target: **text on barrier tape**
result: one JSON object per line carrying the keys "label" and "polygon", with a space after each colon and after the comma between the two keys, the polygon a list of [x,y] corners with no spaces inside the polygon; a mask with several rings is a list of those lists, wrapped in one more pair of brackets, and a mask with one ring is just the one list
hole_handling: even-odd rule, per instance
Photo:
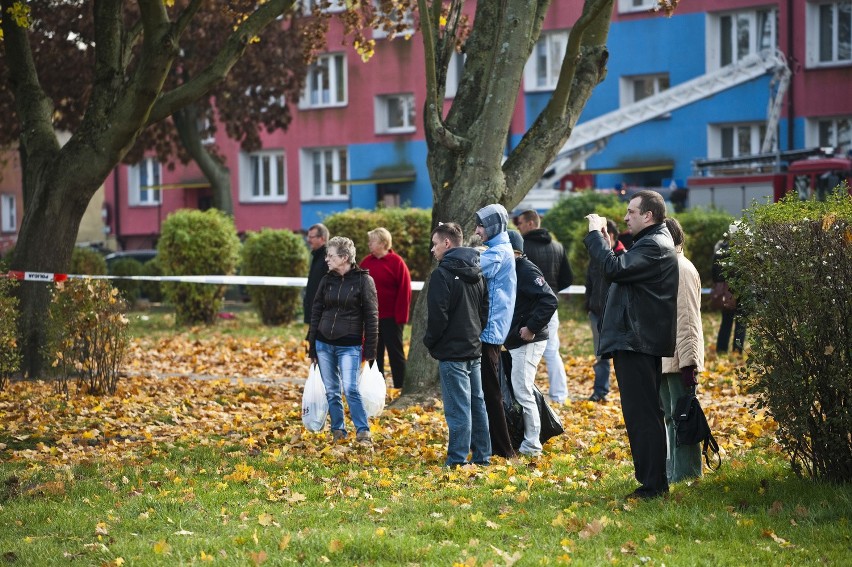
{"label": "text on barrier tape", "polygon": [[68,279],[68,274],[59,274],[39,272],[10,271],[5,276],[12,279],[23,281],[61,282]]}

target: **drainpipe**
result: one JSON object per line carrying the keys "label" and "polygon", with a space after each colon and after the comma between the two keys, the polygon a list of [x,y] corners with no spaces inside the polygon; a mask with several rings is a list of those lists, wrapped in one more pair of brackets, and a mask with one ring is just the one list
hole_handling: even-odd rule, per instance
{"label": "drainpipe", "polygon": [[125,249],[124,240],[121,234],[120,211],[121,210],[119,198],[120,193],[119,180],[119,167],[115,166],[113,175],[114,179],[113,190],[113,205],[114,221],[116,242],[120,251]]}
{"label": "drainpipe", "polygon": [[788,125],[787,142],[787,149],[790,150],[794,149],[794,129],[795,119],[794,96],[796,74],[797,60],[794,53],[794,27],[795,17],[793,13],[794,7],[794,0],[787,0],[787,58],[791,65],[791,77],[787,94],[788,99],[787,116]]}

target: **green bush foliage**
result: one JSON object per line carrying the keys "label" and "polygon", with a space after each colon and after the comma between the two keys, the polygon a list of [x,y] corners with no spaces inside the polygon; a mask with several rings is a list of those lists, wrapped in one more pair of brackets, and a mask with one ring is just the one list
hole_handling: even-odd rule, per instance
{"label": "green bush foliage", "polygon": [[[574,285],[585,285],[589,259],[588,253],[583,241],[588,233],[588,220],[581,217],[580,220],[574,222],[572,232],[566,241],[574,243],[568,250],[569,262],[574,272]],[[599,205],[592,209],[588,210],[585,214],[593,212],[606,218],[614,220],[617,224],[620,232],[626,230],[626,226],[623,220],[626,210],[626,202],[606,205]]]}
{"label": "green bush foliage", "polygon": [[[170,214],[163,223],[158,248],[158,256],[164,273],[174,275],[233,275],[238,265],[240,243],[232,218],[219,210],[211,209],[204,211],[183,209]],[[167,299],[174,305],[177,324],[213,323],[223,304],[225,286],[209,284],[196,284],[177,282],[164,282],[163,288]]]}
{"label": "green bush foliage", "polygon": [[840,482],[852,482],[852,413],[849,409],[852,398],[852,293],[852,199],[844,188],[823,201],[800,201],[792,195],[775,204],[754,207],[747,212],[740,230],[731,236],[731,252],[725,275],[736,290],[747,317],[751,348],[743,378],[751,379],[761,406],[766,407],[779,425],[777,436],[796,473],[818,479]]}
{"label": "green bush foliage", "polygon": [[4,389],[12,375],[18,371],[20,367],[21,356],[17,344],[18,300],[13,293],[19,282],[12,279],[0,278],[0,390]]}
{"label": "green bush foliage", "polygon": [[127,304],[118,291],[105,280],[73,279],[56,286],[48,313],[50,320],[46,350],[47,360],[51,361],[55,374],[57,390],[67,395],[69,379],[76,376],[78,389],[90,394],[115,393],[119,378],[119,370],[129,342],[128,332]]}
{"label": "green bush foliage", "polygon": [[[159,303],[163,301],[163,294],[161,282],[157,281],[152,281],[142,280],[140,283],[140,296],[150,301]],[[143,263],[140,275],[145,276],[162,276],[164,273],[158,256],[144,263]]]}
{"label": "green bush foliage", "polygon": [[[111,267],[111,275],[118,276],[138,276],[142,274],[142,263],[135,259],[131,258],[122,258],[115,261]],[[132,305],[140,296],[140,280],[112,280],[113,286],[117,288],[125,300]]]}
{"label": "green bush foliage", "polygon": [[[569,255],[575,242],[577,227],[582,223],[587,223],[585,216],[592,212],[614,208],[626,211],[626,205],[614,194],[589,190],[568,196],[562,199],[549,211],[542,217],[542,227],[547,229],[564,245]],[[581,239],[575,243],[584,248]],[[623,211],[617,219],[623,218]]]}
{"label": "green bush foliage", "polygon": [[107,269],[106,262],[102,254],[89,248],[75,247],[72,253],[71,263],[68,273],[72,274],[87,275],[107,275]]}
{"label": "green bush foliage", "polygon": [[[242,246],[241,257],[241,271],[245,276],[286,276],[303,277],[308,271],[309,254],[302,237],[288,230],[275,230],[266,228],[258,232],[248,232]],[[290,322],[293,318],[300,303],[301,289],[294,287],[248,286],[249,295],[263,323],[267,325],[278,325]]]}
{"label": "green bush foliage", "polygon": [[680,222],[685,234],[684,254],[689,258],[699,273],[702,283],[706,287],[710,287],[712,283],[712,270],[714,246],[727,230],[733,219],[728,213],[715,209],[703,209],[699,208],[672,215]]}
{"label": "green bush foliage", "polygon": [[323,221],[330,231],[331,236],[344,236],[352,239],[355,244],[359,262],[369,253],[367,232],[378,227],[385,227],[392,234],[392,249],[406,262],[413,280],[425,280],[431,270],[430,240],[431,224],[431,210],[408,208],[384,208],[373,211],[353,209],[331,215]]}

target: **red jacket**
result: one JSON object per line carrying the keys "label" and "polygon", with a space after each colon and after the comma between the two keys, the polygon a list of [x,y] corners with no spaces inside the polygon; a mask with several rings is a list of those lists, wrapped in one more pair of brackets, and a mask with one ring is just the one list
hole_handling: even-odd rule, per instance
{"label": "red jacket", "polygon": [[408,322],[412,294],[410,273],[403,259],[391,249],[384,257],[378,258],[371,254],[365,257],[360,264],[361,269],[368,270],[375,283],[378,297],[379,311],[379,319],[394,318],[397,324],[404,324]]}

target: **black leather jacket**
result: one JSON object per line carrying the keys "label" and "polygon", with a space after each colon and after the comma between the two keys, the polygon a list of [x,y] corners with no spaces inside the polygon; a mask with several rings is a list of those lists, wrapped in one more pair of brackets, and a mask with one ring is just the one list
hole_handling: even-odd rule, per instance
{"label": "black leather jacket", "polygon": [[331,340],[355,336],[364,336],[363,355],[364,360],[374,360],[376,356],[378,336],[378,304],[375,284],[367,271],[354,266],[343,276],[329,270],[319,283],[318,290],[313,303],[311,322],[308,338],[311,358],[317,358],[316,345],[317,333]]}
{"label": "black leather jacket", "polygon": [[638,352],[654,356],[669,357],[673,356],[676,339],[676,315],[679,274],[677,257],[671,236],[663,223],[647,227],[635,236],[634,243],[628,251],[617,257],[610,248],[603,234],[597,231],[591,232],[585,237],[584,242],[589,252],[590,262],[598,262],[605,278],[611,282],[600,324],[600,341],[597,354],[608,359],[615,351],[624,350]]}

